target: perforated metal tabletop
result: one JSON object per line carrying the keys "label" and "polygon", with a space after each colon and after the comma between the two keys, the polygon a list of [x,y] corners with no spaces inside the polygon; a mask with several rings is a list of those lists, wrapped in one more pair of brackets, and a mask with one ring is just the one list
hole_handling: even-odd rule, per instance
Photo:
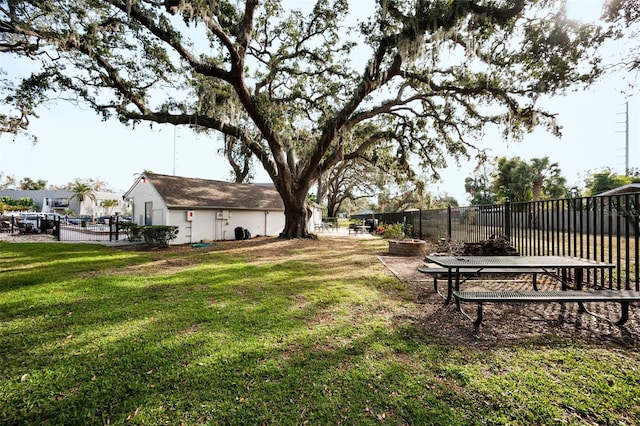
{"label": "perforated metal tabletop", "polygon": [[532,268],[615,268],[615,264],[574,257],[564,256],[427,256],[426,259],[443,267],[453,269],[457,268],[470,267],[486,268],[493,267]]}
{"label": "perforated metal tabletop", "polygon": [[[447,269],[448,269],[448,289],[446,297],[446,303],[451,302],[453,290],[460,291],[460,276],[466,268],[477,268],[479,273],[486,268],[496,268],[541,269],[548,275],[558,280],[562,285],[562,290],[566,290],[568,286],[566,275],[567,270],[573,270],[575,275],[575,286],[577,290],[582,290],[583,270],[588,269],[613,270],[615,264],[587,259],[567,256],[438,256],[432,255],[425,258],[427,260]],[[562,274],[553,270],[562,270]]]}

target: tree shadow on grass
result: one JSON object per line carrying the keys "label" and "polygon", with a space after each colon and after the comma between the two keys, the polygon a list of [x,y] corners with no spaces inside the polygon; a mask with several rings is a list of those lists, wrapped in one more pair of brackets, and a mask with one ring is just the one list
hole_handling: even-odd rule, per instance
{"label": "tree shadow on grass", "polygon": [[[12,307],[13,315],[2,335],[6,373],[0,410],[8,422],[72,424],[105,422],[198,423],[300,423],[349,424],[390,419],[401,423],[415,419],[431,419],[444,424],[464,417],[442,401],[442,393],[455,402],[456,395],[439,386],[427,390],[403,365],[411,359],[422,359],[420,345],[407,345],[406,334],[384,327],[386,316],[375,301],[371,307],[361,299],[355,306],[348,300],[358,295],[339,281],[333,289],[313,274],[301,279],[294,271],[302,265],[291,266],[284,262],[248,268],[247,273],[255,279],[240,280],[216,279],[202,281],[205,272],[193,271],[120,282],[107,276],[68,285],[67,291],[85,296],[62,301],[36,302],[33,306]],[[220,273],[235,277],[239,265],[222,267]],[[357,308],[370,315],[355,322]],[[31,326],[26,334],[20,331],[21,324]],[[255,285],[257,276],[263,280]]]}
{"label": "tree shadow on grass", "polygon": [[[581,348],[565,337],[541,342],[537,334],[510,340],[493,339],[489,346],[474,345],[469,322],[440,300],[412,303],[411,291],[389,274],[374,259],[380,245],[359,242],[323,244],[296,242],[266,245],[263,251],[245,252],[242,248],[212,253],[202,252],[187,259],[181,253],[124,260],[121,266],[101,269],[92,260],[60,281],[48,282],[40,277],[38,293],[18,292],[3,302],[0,354],[3,359],[0,410],[3,422],[68,424],[123,423],[259,424],[263,423],[360,424],[386,421],[398,424],[472,424],[500,411],[493,394],[484,395],[471,380],[474,369],[483,368],[501,348],[541,346]],[[135,269],[149,260],[152,267]],[[542,424],[546,418],[532,418]]]}

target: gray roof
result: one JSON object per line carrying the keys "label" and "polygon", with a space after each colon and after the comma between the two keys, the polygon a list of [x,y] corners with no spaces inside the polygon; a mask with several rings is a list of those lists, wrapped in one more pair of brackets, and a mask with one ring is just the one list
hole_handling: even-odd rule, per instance
{"label": "gray roof", "polygon": [[595,195],[599,196],[618,195],[618,194],[631,193],[640,192],[640,183],[631,183],[600,193]]}
{"label": "gray roof", "polygon": [[209,208],[261,210],[284,210],[284,205],[279,194],[273,186],[234,183],[230,182],[148,173],[146,177],[162,197],[169,208]]}

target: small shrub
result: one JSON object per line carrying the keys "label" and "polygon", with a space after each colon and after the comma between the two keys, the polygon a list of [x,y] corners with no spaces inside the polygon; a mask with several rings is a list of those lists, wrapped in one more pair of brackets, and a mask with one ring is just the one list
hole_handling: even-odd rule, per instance
{"label": "small shrub", "polygon": [[152,225],[142,227],[141,231],[145,242],[151,246],[160,247],[167,247],[170,240],[172,240],[176,238],[179,230],[177,226]]}
{"label": "small shrub", "polygon": [[410,223],[406,223],[405,225],[404,232],[404,237],[413,236],[413,225]]}
{"label": "small shrub", "polygon": [[388,239],[404,239],[404,228],[403,224],[399,223],[395,223],[393,224],[385,224],[383,227],[384,229],[382,233],[383,236]]}
{"label": "small shrub", "polygon": [[128,222],[126,223],[119,223],[119,229],[127,232],[129,241],[139,241],[144,240],[144,242],[152,246],[159,247],[167,247],[170,240],[172,240],[176,238],[179,231],[177,226],[152,225],[148,226],[141,226]]}
{"label": "small shrub", "polygon": [[125,232],[127,234],[129,241],[142,241],[142,227],[130,222],[119,222],[118,225],[118,229]]}

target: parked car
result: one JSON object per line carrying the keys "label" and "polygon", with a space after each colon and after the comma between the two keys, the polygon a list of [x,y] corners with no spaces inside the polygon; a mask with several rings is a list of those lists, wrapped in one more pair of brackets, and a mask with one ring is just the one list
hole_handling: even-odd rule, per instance
{"label": "parked car", "polygon": [[110,218],[113,216],[101,216],[97,218],[96,221],[97,224],[109,224]]}
{"label": "parked car", "polygon": [[71,217],[67,220],[69,224],[80,226],[90,224],[94,221],[93,220],[91,216],[87,216],[85,215],[86,216]]}
{"label": "parked car", "polygon": [[57,221],[61,220],[62,216],[60,214],[56,213],[45,213],[44,216],[48,221]]}
{"label": "parked car", "polygon": [[35,227],[38,227],[40,223],[41,215],[37,213],[23,213],[19,215],[17,219],[19,223],[26,224],[30,224]]}
{"label": "parked car", "polygon": [[37,213],[23,213],[17,216],[17,222],[18,226],[21,230],[31,232],[36,231],[34,232],[39,232],[41,224],[42,215]]}

